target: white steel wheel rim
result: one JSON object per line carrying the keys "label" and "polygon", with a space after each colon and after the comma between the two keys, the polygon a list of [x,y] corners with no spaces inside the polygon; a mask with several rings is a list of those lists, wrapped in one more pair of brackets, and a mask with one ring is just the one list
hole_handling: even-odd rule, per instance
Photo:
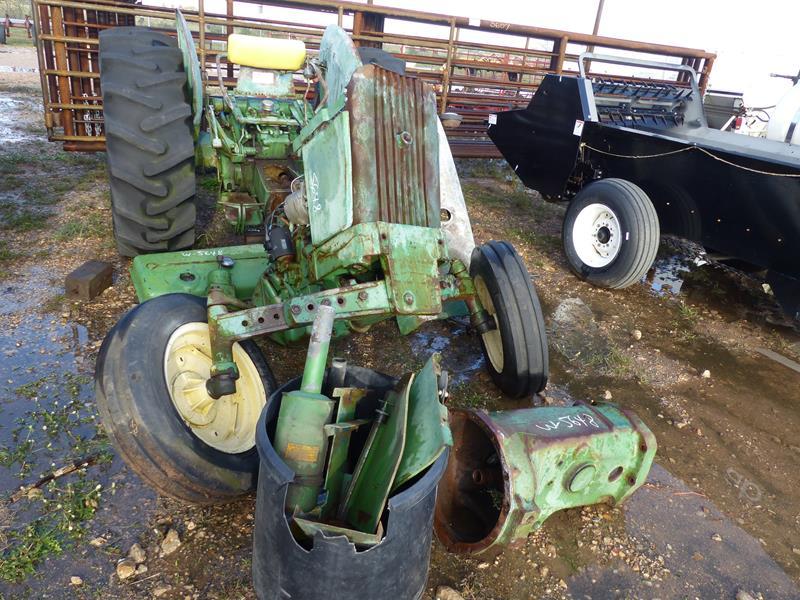
{"label": "white steel wheel rim", "polygon": [[492,299],[484,280],[481,276],[475,276],[474,283],[476,293],[485,311],[491,316],[494,321],[495,327],[494,329],[482,334],[482,338],[485,350],[490,363],[496,372],[501,373],[503,369],[504,361],[503,347],[499,323],[497,317],[495,307]]}
{"label": "white steel wheel rim", "polygon": [[207,393],[206,380],[210,377],[212,361],[208,323],[192,322],[180,326],[169,338],[164,357],[164,374],[171,401],[180,417],[194,435],[209,446],[224,453],[235,454],[247,451],[254,447],[256,427],[261,411],[266,402],[266,389],[256,366],[238,342],[233,345],[233,358],[239,371],[239,378],[236,382],[236,393],[215,400]]}
{"label": "white steel wheel rim", "polygon": [[578,257],[585,265],[595,268],[605,267],[612,263],[619,253],[622,240],[621,225],[617,216],[612,209],[601,203],[589,204],[579,212],[572,227],[572,243]]}

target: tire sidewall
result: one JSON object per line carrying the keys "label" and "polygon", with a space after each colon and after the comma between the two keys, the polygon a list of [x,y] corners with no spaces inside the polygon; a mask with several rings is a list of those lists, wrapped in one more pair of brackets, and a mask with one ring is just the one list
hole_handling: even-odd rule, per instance
{"label": "tire sidewall", "polygon": [[496,385],[509,396],[518,398],[540,392],[546,386],[548,375],[548,357],[543,316],[535,289],[523,261],[510,243],[491,241],[475,250],[471,260],[470,272],[472,277],[482,277],[495,309],[495,316],[503,350],[503,371],[497,371],[489,359],[482,335],[480,339],[489,373]]}
{"label": "tire sidewall", "polygon": [[503,353],[503,371],[498,371],[489,359],[483,336],[480,337],[481,348],[484,354],[487,367],[494,382],[501,388],[505,388],[507,384],[505,380],[517,374],[517,354],[520,349],[513,344],[514,336],[514,330],[505,306],[507,299],[501,290],[494,270],[499,265],[493,265],[491,259],[481,252],[471,261],[475,268],[473,277],[481,276],[494,305],[496,323],[499,330]]}
{"label": "tire sidewall", "polygon": [[[164,372],[164,357],[169,339],[180,326],[193,322],[207,322],[205,299],[183,294],[169,294],[143,303],[128,313],[115,329],[114,334],[120,337],[119,365],[109,365],[114,371],[104,375],[115,378],[115,387],[118,392],[107,399],[114,415],[115,410],[128,413],[130,430],[144,453],[168,476],[181,477],[190,481],[193,487],[207,487],[208,495],[233,496],[254,489],[259,460],[256,447],[238,454],[228,454],[215,449],[199,439],[183,421],[171,399]],[[274,380],[258,348],[251,341],[240,343],[262,376],[267,398],[275,388]],[[160,487],[169,487],[167,481]]]}
{"label": "tire sidewall", "polygon": [[[619,189],[610,185],[606,181],[600,180],[584,188],[570,203],[563,223],[562,238],[564,251],[571,269],[581,278],[600,286],[610,286],[630,272],[637,260],[636,243],[631,227],[631,208],[621,195]],[[577,218],[581,211],[591,204],[603,204],[613,211],[619,224],[621,237],[618,253],[608,265],[601,267],[591,267],[583,262],[576,251],[573,240],[573,230]]]}

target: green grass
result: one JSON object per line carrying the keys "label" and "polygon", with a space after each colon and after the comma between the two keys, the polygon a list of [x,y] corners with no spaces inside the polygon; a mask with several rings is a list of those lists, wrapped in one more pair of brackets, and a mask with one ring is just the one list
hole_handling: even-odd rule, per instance
{"label": "green grass", "polygon": [[450,395],[448,402],[448,406],[455,408],[472,409],[483,409],[492,410],[497,409],[499,398],[488,393],[480,391],[472,384],[465,382],[450,387],[449,391]]}
{"label": "green grass", "polygon": [[0,548],[0,580],[11,582],[19,582],[34,573],[39,564],[49,556],[58,555],[83,537],[86,531],[84,523],[93,517],[98,507],[101,496],[101,485],[81,475],[77,480],[64,484],[57,480],[52,481],[40,494],[32,495],[28,501],[32,503],[41,503],[44,514],[18,529],[13,529],[8,532],[5,542]]}
{"label": "green grass", "polygon": [[697,337],[695,327],[700,318],[700,314],[696,309],[681,301],[678,307],[677,318],[672,321],[671,327],[675,332],[675,336],[678,341],[686,343],[693,342]]}
{"label": "green grass", "polygon": [[201,179],[200,184],[201,188],[208,191],[215,192],[219,189],[219,183],[216,177],[205,177]]}
{"label": "green grass", "polygon": [[[0,447],[0,465],[18,477],[28,480],[37,479],[57,468],[90,458],[93,465],[108,464],[113,457],[109,440],[98,421],[92,404],[86,401],[92,378],[88,375],[70,372],[50,374],[16,387],[12,392],[31,409],[13,421],[15,427],[11,432],[11,443]],[[34,574],[44,560],[78,544],[87,531],[86,523],[95,516],[103,492],[100,485],[88,476],[84,468],[34,489],[26,497],[21,499],[13,520],[0,526],[0,582],[19,582]]]}
{"label": "green grass", "polygon": [[[8,174],[1,178],[0,179],[0,192],[6,192],[15,190],[19,188],[23,185],[24,181],[21,177],[12,174]],[[0,161],[2,160],[0,157]]]}
{"label": "green grass", "polygon": [[595,352],[586,357],[585,367],[590,372],[620,378],[627,378],[636,374],[633,361],[616,346],[611,343],[603,352]]}
{"label": "green grass", "polygon": [[25,29],[19,28],[13,28],[11,35],[6,38],[6,46],[25,47],[25,46],[34,47],[33,39],[27,37],[27,33]]}
{"label": "green grass", "polygon": [[14,151],[6,152],[0,156],[0,173],[7,174],[15,173],[20,166],[30,167],[43,165],[43,158],[41,154],[36,152],[24,150],[16,150]]}
{"label": "green grass", "polygon": [[604,365],[608,373],[613,376],[621,378],[627,377],[633,374],[633,361],[626,355],[621,352],[620,349],[612,345],[605,357],[604,361]]}
{"label": "green grass", "polygon": [[8,243],[6,241],[0,240],[0,262],[10,261],[15,259],[22,255],[17,252],[12,250],[8,247]]}
{"label": "green grass", "polygon": [[551,234],[537,233],[532,229],[510,228],[507,233],[512,237],[522,242],[548,253],[560,250],[562,243],[560,236]]}
{"label": "green grass", "polygon": [[46,225],[49,215],[38,211],[27,209],[27,208],[5,205],[0,207],[0,228],[20,232],[27,232],[35,230],[43,229]]}
{"label": "green grass", "polygon": [[[33,83],[29,84],[4,82],[0,84],[0,91],[11,94],[19,94],[28,96],[32,94],[41,95],[41,88],[37,85]],[[44,131],[44,126],[42,123],[42,128]]]}
{"label": "green grass", "polygon": [[108,227],[106,219],[103,214],[94,211],[83,217],[71,219],[59,227],[54,234],[55,239],[59,241],[66,241],[79,238],[102,237],[108,233]]}

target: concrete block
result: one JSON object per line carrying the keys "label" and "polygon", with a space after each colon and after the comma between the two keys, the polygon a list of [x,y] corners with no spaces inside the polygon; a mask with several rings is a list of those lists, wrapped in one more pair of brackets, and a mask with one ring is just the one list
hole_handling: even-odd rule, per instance
{"label": "concrete block", "polygon": [[110,263],[94,260],[90,260],[83,264],[68,275],[65,280],[65,296],[70,299],[77,299],[87,301],[91,300],[96,297],[106,289],[112,285],[113,268]]}

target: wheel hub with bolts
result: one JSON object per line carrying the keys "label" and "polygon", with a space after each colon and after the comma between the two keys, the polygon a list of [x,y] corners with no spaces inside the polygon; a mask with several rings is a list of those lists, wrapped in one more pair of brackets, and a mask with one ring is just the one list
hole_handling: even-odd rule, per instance
{"label": "wheel hub with bolts", "polygon": [[164,359],[164,374],[172,403],[183,421],[198,438],[215,449],[232,454],[249,450],[255,444],[255,429],[266,395],[262,381],[254,364],[238,343],[233,346],[233,356],[240,373],[235,392],[216,400],[209,395],[205,383],[209,377],[212,363],[209,332],[207,323],[193,322],[181,326],[171,336],[167,344]]}
{"label": "wheel hub with bolts", "polygon": [[593,203],[582,209],[576,218],[572,233],[572,239],[575,250],[582,262],[593,268],[601,268],[609,265],[615,259],[619,252],[621,244],[621,227],[618,217],[610,207],[600,203]]}

